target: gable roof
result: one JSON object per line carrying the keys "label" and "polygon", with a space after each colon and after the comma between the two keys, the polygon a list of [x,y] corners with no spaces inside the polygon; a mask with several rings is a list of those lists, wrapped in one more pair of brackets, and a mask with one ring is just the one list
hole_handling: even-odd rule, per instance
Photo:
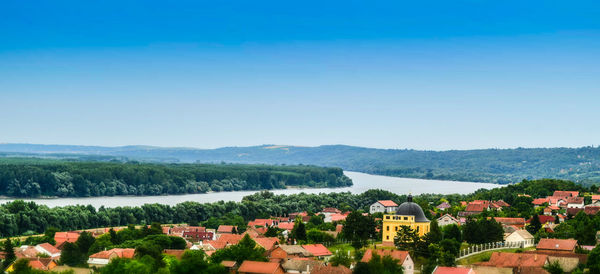
{"label": "gable roof", "polygon": [[311,244],[309,245],[302,245],[302,247],[314,256],[328,256],[333,254],[323,245],[321,244]]}
{"label": "gable roof", "polygon": [[52,254],[60,253],[61,251],[52,245],[48,243],[41,243],[43,244],[39,244],[35,247],[43,248],[42,249],[47,251],[48,252]]}
{"label": "gable roof", "polygon": [[163,250],[163,253],[168,255],[176,257],[178,260],[182,260],[181,259],[186,250],[172,249],[167,249]]}
{"label": "gable roof", "polygon": [[553,197],[576,197],[580,194],[579,193],[578,191],[557,191],[559,190],[555,191],[554,190]]}
{"label": "gable roof", "polygon": [[439,267],[436,267],[432,274],[466,274],[473,273],[471,268],[455,267],[437,266]]}
{"label": "gable roof", "polygon": [[[555,219],[555,217],[554,216],[542,215],[538,215],[538,218],[541,224],[545,224],[549,222],[554,223]],[[527,219],[527,223],[530,223],[533,217],[528,220]]]}
{"label": "gable roof", "polygon": [[386,207],[396,207],[399,205],[394,202],[395,201],[389,200],[381,200],[377,201],[377,202]]}
{"label": "gable roof", "polygon": [[131,248],[114,248],[109,250],[103,251],[90,255],[89,258],[108,259],[110,259],[111,254],[116,254],[118,257],[123,258],[133,258],[135,251],[135,249]]}
{"label": "gable roof", "polygon": [[309,252],[301,246],[299,245],[280,245],[279,247],[285,252],[288,254],[300,254],[304,256],[309,256],[312,254]]}
{"label": "gable roof", "polygon": [[232,229],[235,228],[237,229],[237,226],[225,225],[220,225],[217,230],[218,233],[230,233],[234,230]]}
{"label": "gable roof", "polygon": [[473,203],[469,203],[466,208],[465,211],[472,212],[482,212],[485,208],[483,203],[475,203],[471,202]]}
{"label": "gable roof", "polygon": [[263,238],[254,238],[253,240],[260,246],[266,250],[270,250],[279,242],[278,238],[274,237],[265,237]]}
{"label": "gable roof", "polygon": [[577,245],[577,241],[573,239],[555,239],[543,238],[542,240],[541,238],[536,248],[539,249],[549,250],[564,251],[573,251]]}
{"label": "gable roof", "polygon": [[525,219],[523,218],[518,218],[500,217],[494,217],[494,220],[499,223],[507,225],[520,225],[524,226],[525,224]]}
{"label": "gable roof", "polygon": [[238,270],[238,272],[249,273],[262,273],[269,274],[276,273],[280,267],[279,263],[269,262],[247,261],[246,259],[241,265]]}
{"label": "gable roof", "polygon": [[521,229],[517,229],[519,230],[516,230],[512,233],[510,234],[514,234],[515,233],[524,239],[534,239],[534,236],[530,234],[527,230]]}
{"label": "gable roof", "polygon": [[584,197],[570,197],[568,198],[567,199],[567,203],[570,204],[583,204],[584,202]]}
{"label": "gable roof", "polygon": [[493,252],[488,262],[481,263],[481,265],[500,267],[541,267],[545,265],[547,261],[547,255],[539,254],[517,253]]}
{"label": "gable roof", "polygon": [[436,207],[436,208],[441,209],[446,209],[451,207],[451,205],[450,204],[446,202],[443,202],[437,206]]}
{"label": "gable roof", "polygon": [[280,222],[277,227],[281,229],[288,230],[292,230],[294,226],[294,222]]}
{"label": "gable roof", "polygon": [[282,268],[288,272],[293,271],[306,271],[307,267],[311,270],[311,274],[315,267],[316,267],[323,264],[322,262],[314,260],[300,259],[296,258],[294,259],[290,259],[285,262],[282,264]]}
{"label": "gable roof", "polygon": [[388,250],[390,249],[383,250],[379,250],[367,249],[364,254],[361,260],[361,262],[369,262],[373,256],[373,252],[374,252],[381,257],[388,256],[390,256],[395,259],[399,260],[399,264],[403,264],[409,254],[408,251],[394,250]]}
{"label": "gable roof", "polygon": [[532,201],[532,204],[537,205],[541,205],[545,203],[549,203],[549,199],[547,198],[537,198]]}
{"label": "gable roof", "polygon": [[457,223],[459,223],[459,220],[451,215],[447,213],[441,216],[442,217],[437,218],[438,221],[446,217],[447,217],[456,222]]}

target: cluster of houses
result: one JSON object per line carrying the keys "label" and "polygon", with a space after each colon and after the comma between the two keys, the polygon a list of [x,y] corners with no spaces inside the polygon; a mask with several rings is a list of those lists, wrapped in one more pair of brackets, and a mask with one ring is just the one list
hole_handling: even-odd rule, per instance
{"label": "cluster of houses", "polygon": [[575,270],[579,265],[587,263],[587,255],[576,253],[577,241],[572,239],[541,239],[534,250],[525,251],[521,253],[493,252],[489,260],[485,262],[475,263],[469,266],[451,267],[438,267],[434,270],[433,274],[476,274],[483,273],[498,274],[529,273],[548,273],[545,269],[549,264],[557,262],[565,273],[569,273]]}
{"label": "cluster of houses", "polygon": [[[209,256],[216,251],[238,243],[246,235],[252,238],[258,245],[266,250],[265,255],[269,258],[269,262],[246,261],[239,265],[231,261],[224,261],[223,265],[233,273],[351,273],[350,269],[342,266],[333,267],[326,262],[334,255],[324,244],[315,244],[297,245],[286,241],[294,226],[294,222],[298,216],[303,222],[307,222],[311,219],[307,212],[298,212],[286,217],[275,217],[268,219],[258,219],[248,222],[247,227],[243,233],[239,234],[237,226],[227,225],[221,225],[216,229],[211,229],[199,226],[179,225],[162,227],[162,234],[180,237],[186,240],[187,244],[186,249],[195,250],[202,250]],[[66,243],[72,243],[76,242],[82,231],[70,231],[68,232],[56,232],[54,239],[56,244],[43,243],[35,246],[22,246],[15,249],[16,258],[29,260],[29,264],[32,268],[40,270],[52,270],[56,267],[61,255],[61,251]],[[107,265],[113,258],[134,258],[135,249],[129,248],[114,248],[90,255],[87,262],[90,267],[101,267]],[[337,222],[345,220],[350,212],[343,212],[335,208],[325,208],[318,214],[323,216],[325,222]],[[390,255],[402,259],[412,270],[414,266],[407,252],[398,251]],[[270,237],[264,236],[270,226],[282,229],[283,241],[276,237]],[[111,228],[100,228],[102,229],[85,230],[96,237],[109,232]],[[186,250],[164,250],[165,254],[180,258]],[[326,231],[335,237],[342,231],[343,225],[339,224],[334,231]],[[369,252],[365,256],[366,261],[373,252]],[[112,230],[119,231],[123,227],[116,227]],[[13,268],[9,267],[6,272],[11,272]]]}

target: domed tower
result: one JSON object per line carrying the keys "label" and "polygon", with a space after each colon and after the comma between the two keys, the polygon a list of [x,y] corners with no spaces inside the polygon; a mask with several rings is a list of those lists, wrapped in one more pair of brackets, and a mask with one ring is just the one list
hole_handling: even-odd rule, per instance
{"label": "domed tower", "polygon": [[385,214],[383,217],[383,236],[382,241],[385,243],[392,243],[400,227],[407,226],[416,231],[419,236],[422,236],[429,232],[430,228],[430,222],[426,217],[421,207],[412,201],[412,195],[409,194],[406,201],[399,206],[395,214]]}

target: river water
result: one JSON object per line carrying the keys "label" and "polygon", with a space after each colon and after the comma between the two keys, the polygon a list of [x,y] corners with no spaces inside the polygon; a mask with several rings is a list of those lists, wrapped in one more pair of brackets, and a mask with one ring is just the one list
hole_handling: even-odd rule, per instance
{"label": "river water", "polygon": [[[502,186],[495,184],[465,182],[403,178],[375,175],[357,172],[353,172],[345,171],[344,174],[351,178],[354,184],[350,187],[338,188],[316,188],[290,189],[270,190],[276,194],[295,194],[303,192],[312,194],[338,192],[350,192],[356,194],[364,192],[370,189],[381,189],[390,191],[399,194],[406,194],[411,193],[415,195],[426,193],[450,194],[454,193],[463,194],[467,194],[482,188],[490,189]],[[238,191],[234,192],[216,192],[200,194],[171,195],[159,196],[124,196],[102,197],[74,198],[30,199],[25,199],[25,201],[31,201],[51,207],[82,204],[80,205],[91,205],[97,208],[101,206],[109,207],[128,206],[139,206],[149,203],[156,203],[172,205],[187,201],[192,201],[206,203],[221,201],[241,201],[243,197],[258,192],[256,191]],[[5,203],[15,199],[0,199],[0,203]]]}

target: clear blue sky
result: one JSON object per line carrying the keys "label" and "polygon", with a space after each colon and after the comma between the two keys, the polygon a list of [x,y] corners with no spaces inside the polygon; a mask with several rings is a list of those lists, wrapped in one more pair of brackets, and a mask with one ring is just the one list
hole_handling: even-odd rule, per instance
{"label": "clear blue sky", "polygon": [[600,145],[600,1],[299,1],[87,1],[29,1],[9,0],[3,2],[0,11],[0,142],[97,145],[113,146],[135,144],[208,148],[268,144],[309,145],[342,144],[387,148],[446,149],[577,146]]}

